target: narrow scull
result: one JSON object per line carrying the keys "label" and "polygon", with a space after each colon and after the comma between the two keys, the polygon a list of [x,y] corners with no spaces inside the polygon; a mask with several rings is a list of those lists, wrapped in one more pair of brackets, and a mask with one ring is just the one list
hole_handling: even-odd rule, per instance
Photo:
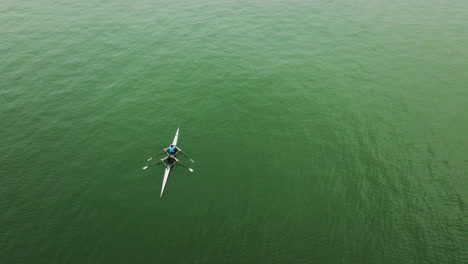
{"label": "narrow scull", "polygon": [[[175,163],[175,161],[173,164],[169,165],[166,166],[162,186],[160,197],[162,197],[167,180],[172,167]],[[176,146],[177,144],[179,129],[180,128],[178,128],[175,135],[172,145]]]}

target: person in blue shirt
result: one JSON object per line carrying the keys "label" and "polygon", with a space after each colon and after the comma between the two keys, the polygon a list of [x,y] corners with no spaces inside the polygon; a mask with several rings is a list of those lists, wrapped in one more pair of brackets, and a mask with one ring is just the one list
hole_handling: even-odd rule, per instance
{"label": "person in blue shirt", "polygon": [[[183,153],[182,152],[181,148],[180,150],[176,145],[171,144],[169,147],[161,149],[163,150],[153,156],[158,156],[164,154],[166,154],[168,156],[173,155],[174,157],[177,153],[181,152],[185,157],[186,155]],[[153,157],[151,157],[147,160],[149,161],[153,159]]]}
{"label": "person in blue shirt", "polygon": [[171,144],[168,148],[165,149],[166,152],[170,155],[174,155],[181,150],[176,146]]}

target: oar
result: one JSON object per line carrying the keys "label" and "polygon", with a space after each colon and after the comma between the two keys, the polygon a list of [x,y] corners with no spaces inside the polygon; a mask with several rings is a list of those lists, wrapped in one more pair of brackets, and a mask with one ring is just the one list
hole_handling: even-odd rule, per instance
{"label": "oar", "polygon": [[178,162],[178,163],[186,168],[191,172],[195,171],[193,169],[188,167],[183,163],[179,160],[177,159],[176,158],[176,162]]}
{"label": "oar", "polygon": [[[153,155],[154,156],[160,155],[164,153],[165,153],[166,149],[163,149],[162,151],[158,153]],[[153,158],[154,157],[150,157],[147,161],[151,161]]]}
{"label": "oar", "polygon": [[161,160],[157,162],[144,167],[143,166],[143,170],[145,170],[149,167],[160,164],[160,163],[164,163],[163,160],[165,160],[167,157],[163,159],[159,159]]}
{"label": "oar", "polygon": [[146,170],[147,168],[157,164],[159,163],[154,163],[156,164],[153,164],[143,167],[143,170]]}
{"label": "oar", "polygon": [[190,157],[188,157],[182,150],[179,152],[187,158],[194,163],[194,159],[193,161]]}

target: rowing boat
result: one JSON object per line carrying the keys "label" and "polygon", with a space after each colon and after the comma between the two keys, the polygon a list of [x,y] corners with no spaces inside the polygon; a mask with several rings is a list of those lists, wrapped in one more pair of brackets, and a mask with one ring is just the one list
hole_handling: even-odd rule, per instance
{"label": "rowing boat", "polygon": [[[165,186],[170,172],[172,167],[175,163],[166,166],[164,176],[161,192],[160,197],[162,197]],[[178,136],[179,130],[179,128],[178,128],[175,135],[174,139],[172,143],[172,145],[177,145]]]}

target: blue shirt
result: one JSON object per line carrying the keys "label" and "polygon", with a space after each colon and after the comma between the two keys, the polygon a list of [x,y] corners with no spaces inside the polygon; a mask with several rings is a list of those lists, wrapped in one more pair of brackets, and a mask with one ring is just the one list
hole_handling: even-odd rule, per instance
{"label": "blue shirt", "polygon": [[176,149],[175,145],[174,147],[170,147],[169,145],[168,149],[170,154],[174,154],[176,150]]}

